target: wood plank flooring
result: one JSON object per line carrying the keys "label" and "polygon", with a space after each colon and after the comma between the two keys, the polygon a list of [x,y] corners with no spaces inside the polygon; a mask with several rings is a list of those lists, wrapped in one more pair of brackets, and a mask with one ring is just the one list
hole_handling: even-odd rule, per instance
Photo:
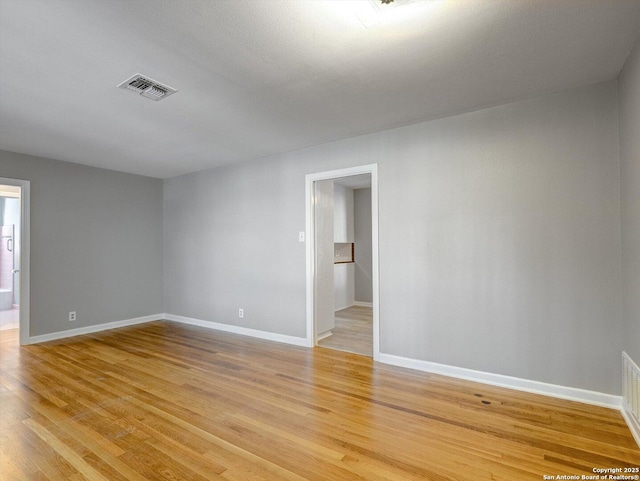
{"label": "wood plank flooring", "polygon": [[431,480],[435,481],[542,480],[544,475],[590,475],[594,467],[623,467],[640,465],[640,452],[618,411],[493,387],[374,363],[371,358],[323,348],[305,349],[161,321],[148,324],[20,348],[16,331],[0,331],[0,480],[95,480],[122,481],[155,480]]}
{"label": "wood plank flooring", "polygon": [[332,331],[332,335],[318,342],[319,346],[363,355],[373,357],[373,316],[371,307],[357,306],[354,306],[335,312],[335,326]]}

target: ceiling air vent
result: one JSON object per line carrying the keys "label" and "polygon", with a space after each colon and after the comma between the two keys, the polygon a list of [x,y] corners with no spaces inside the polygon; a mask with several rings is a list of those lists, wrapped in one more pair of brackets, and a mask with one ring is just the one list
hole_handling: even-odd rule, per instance
{"label": "ceiling air vent", "polygon": [[118,85],[118,88],[129,90],[152,100],[158,101],[178,91],[177,90],[149,78],[140,74],[135,74],[135,75],[126,80]]}

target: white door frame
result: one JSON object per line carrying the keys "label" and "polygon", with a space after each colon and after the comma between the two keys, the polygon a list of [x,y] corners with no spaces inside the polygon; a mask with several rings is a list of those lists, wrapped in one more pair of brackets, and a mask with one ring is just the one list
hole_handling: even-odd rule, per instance
{"label": "white door frame", "polygon": [[0,177],[0,185],[16,186],[21,188],[20,207],[21,205],[21,236],[19,272],[20,286],[19,325],[19,336],[21,345],[25,345],[30,343],[30,334],[29,330],[30,320],[30,181]]}
{"label": "white door frame", "polygon": [[379,337],[379,273],[378,238],[378,164],[370,164],[361,166],[310,174],[306,174],[305,183],[306,209],[306,325],[306,343],[308,347],[314,347],[317,341],[316,339],[314,299],[316,278],[315,273],[315,231],[314,182],[364,174],[371,174],[371,184],[372,194],[371,198],[372,218],[372,277],[373,333],[373,360],[378,361],[380,356]]}

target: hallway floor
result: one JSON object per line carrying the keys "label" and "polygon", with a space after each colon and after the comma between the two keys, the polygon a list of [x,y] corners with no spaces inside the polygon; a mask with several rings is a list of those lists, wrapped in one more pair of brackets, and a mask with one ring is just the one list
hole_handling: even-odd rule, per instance
{"label": "hallway floor", "polygon": [[335,312],[335,327],[332,331],[332,335],[318,342],[318,346],[328,348],[359,354],[371,357],[373,356],[373,316],[371,307],[355,306],[354,306]]}

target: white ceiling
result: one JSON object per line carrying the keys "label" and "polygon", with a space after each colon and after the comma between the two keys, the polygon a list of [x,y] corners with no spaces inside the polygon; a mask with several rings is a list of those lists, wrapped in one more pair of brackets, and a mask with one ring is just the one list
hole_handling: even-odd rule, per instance
{"label": "white ceiling", "polygon": [[[640,0],[422,0],[407,18],[393,18],[366,29],[344,0],[108,0],[0,0],[0,149],[53,158],[162,178],[449,115],[572,87],[616,78],[640,30]],[[115,87],[134,73],[141,73],[180,90],[163,101],[154,102]]]}

